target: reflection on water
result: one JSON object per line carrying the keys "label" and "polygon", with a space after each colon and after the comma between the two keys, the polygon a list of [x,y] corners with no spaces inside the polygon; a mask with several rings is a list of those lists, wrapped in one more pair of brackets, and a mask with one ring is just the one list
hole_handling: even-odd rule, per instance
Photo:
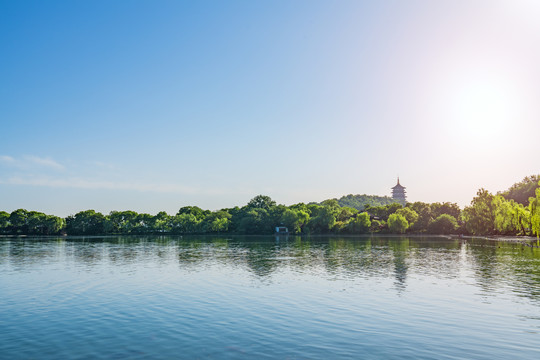
{"label": "reflection on water", "polygon": [[424,274],[444,278],[454,278],[467,271],[485,292],[490,292],[504,284],[520,294],[538,301],[540,293],[540,249],[525,247],[519,243],[478,239],[463,240],[442,238],[376,237],[272,237],[248,237],[194,236],[188,237],[152,236],[148,237],[130,237],[30,239],[5,240],[0,242],[0,264],[9,265],[15,271],[24,271],[53,262],[70,261],[89,267],[105,263],[115,266],[150,263],[161,264],[177,262],[180,267],[195,269],[216,263],[226,266],[245,268],[258,277],[268,277],[281,268],[286,267],[298,272],[322,271],[329,277],[394,277],[396,289],[406,289],[408,273]]}
{"label": "reflection on water", "polygon": [[[269,237],[193,236],[189,237],[152,236],[142,237],[0,239],[0,339],[0,353],[21,358],[93,357],[146,358],[178,357],[180,343],[185,358],[324,358],[381,358],[504,358],[510,355],[535,358],[540,354],[540,345],[521,347],[520,343],[534,339],[540,333],[540,249],[525,247],[518,243],[475,239],[462,240],[432,237]],[[123,344],[127,351],[118,353],[117,342]]]}

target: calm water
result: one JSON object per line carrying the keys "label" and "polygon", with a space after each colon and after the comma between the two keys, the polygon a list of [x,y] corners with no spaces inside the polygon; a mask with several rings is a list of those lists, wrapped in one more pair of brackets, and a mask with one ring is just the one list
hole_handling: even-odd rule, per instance
{"label": "calm water", "polygon": [[92,239],[0,239],[0,359],[59,359],[63,358],[162,359],[180,358],[193,359],[327,359],[352,358],[375,359],[540,359],[540,250],[510,243],[481,240],[451,240],[438,238],[326,237],[277,239],[273,237],[111,237]]}

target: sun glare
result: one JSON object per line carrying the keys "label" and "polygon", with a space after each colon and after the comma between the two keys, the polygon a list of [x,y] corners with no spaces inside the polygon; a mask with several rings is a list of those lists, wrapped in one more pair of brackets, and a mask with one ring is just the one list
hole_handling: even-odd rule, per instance
{"label": "sun glare", "polygon": [[459,82],[455,79],[446,99],[448,112],[446,125],[449,133],[458,138],[480,142],[490,141],[504,136],[506,131],[510,128],[518,113],[518,103],[514,89],[510,84],[500,78],[485,76],[469,76]]}
{"label": "sun glare", "polygon": [[458,129],[468,135],[483,138],[497,136],[502,134],[506,126],[511,120],[512,107],[509,101],[509,97],[504,90],[495,84],[486,82],[469,83],[456,94],[453,117]]}

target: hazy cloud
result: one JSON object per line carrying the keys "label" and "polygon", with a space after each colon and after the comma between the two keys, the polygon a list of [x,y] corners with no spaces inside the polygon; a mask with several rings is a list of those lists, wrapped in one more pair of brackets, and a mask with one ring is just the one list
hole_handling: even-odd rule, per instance
{"label": "hazy cloud", "polygon": [[50,158],[43,158],[35,156],[26,156],[25,159],[32,163],[37,165],[46,167],[59,170],[63,170],[66,168],[65,167],[57,162]]}
{"label": "hazy cloud", "polygon": [[0,179],[0,184],[50,187],[57,188],[69,188],[98,190],[119,190],[163,193],[186,194],[205,194],[214,195],[223,194],[224,191],[216,189],[203,189],[176,184],[152,184],[108,181],[92,180],[77,178],[53,179],[55,178],[34,178],[13,177],[6,179]]}
{"label": "hazy cloud", "polygon": [[63,170],[66,168],[56,161],[49,157],[42,157],[31,155],[24,156],[17,159],[11,156],[5,155],[0,155],[0,163],[16,166],[14,167],[25,170],[29,170],[36,167],[43,168],[43,167],[51,169],[59,170]]}
{"label": "hazy cloud", "polygon": [[0,163],[12,164],[15,163],[15,159],[13,157],[5,155],[0,155]]}

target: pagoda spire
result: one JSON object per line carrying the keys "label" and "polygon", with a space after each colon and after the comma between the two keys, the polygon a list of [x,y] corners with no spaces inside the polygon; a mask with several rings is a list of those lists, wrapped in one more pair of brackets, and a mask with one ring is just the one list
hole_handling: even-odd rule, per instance
{"label": "pagoda spire", "polygon": [[407,189],[401,185],[399,179],[399,175],[397,178],[397,184],[393,187],[392,188],[392,198],[403,205],[405,205],[406,201],[406,193],[405,189]]}

